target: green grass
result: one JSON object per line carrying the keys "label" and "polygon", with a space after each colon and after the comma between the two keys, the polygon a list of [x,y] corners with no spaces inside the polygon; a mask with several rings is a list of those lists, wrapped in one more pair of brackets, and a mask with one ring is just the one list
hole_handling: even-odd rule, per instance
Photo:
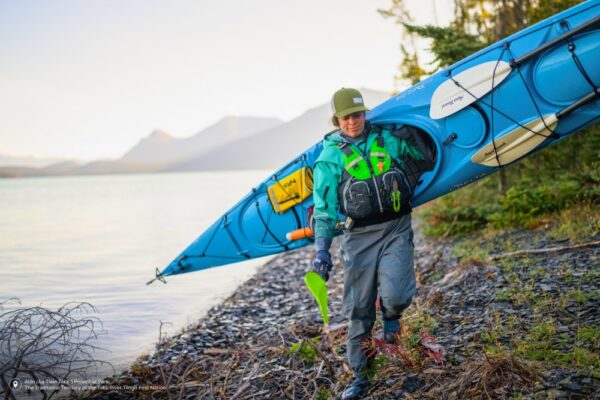
{"label": "green grass", "polygon": [[368,366],[366,372],[367,377],[371,380],[381,371],[386,368],[389,363],[388,357],[384,355],[378,355],[373,359],[369,360]]}
{"label": "green grass", "polygon": [[[303,361],[311,364],[315,362],[316,356],[316,352],[314,348],[303,340],[296,343],[291,346],[288,350],[288,354],[293,354],[300,358]],[[319,342],[315,339],[310,339],[314,342]]]}
{"label": "green grass", "polygon": [[588,301],[589,299],[586,293],[583,291],[579,289],[574,289],[570,291],[569,290],[568,294],[570,298],[577,302],[577,303],[582,304]]}
{"label": "green grass", "polygon": [[334,397],[334,395],[328,390],[324,388],[320,388],[317,393],[315,397],[316,400],[324,400],[333,399]]}
{"label": "green grass", "polygon": [[584,371],[595,377],[600,379],[600,357],[598,353],[598,341],[600,337],[600,331],[598,326],[582,327],[573,338],[568,334],[558,334],[554,321],[550,319],[545,319],[533,325],[524,339],[516,343],[515,350],[516,354],[528,360],[551,365],[559,365],[568,368],[573,368]]}
{"label": "green grass", "polygon": [[484,260],[488,257],[489,253],[488,249],[481,246],[481,243],[474,243],[471,241],[466,241],[457,243],[453,246],[451,252],[452,256],[461,260],[480,261]]}
{"label": "green grass", "polygon": [[555,324],[553,320],[548,319],[548,320],[541,321],[532,327],[530,335],[530,339],[537,342],[547,341],[551,340],[556,333],[556,328]]}
{"label": "green grass", "polygon": [[402,321],[403,327],[410,332],[417,334],[426,333],[433,333],[437,325],[436,321],[428,314],[426,312],[422,312],[418,307],[415,307],[415,310],[411,313],[409,308],[409,312],[404,314]]}
{"label": "green grass", "polygon": [[444,277],[444,274],[441,272],[437,272],[431,276],[430,279],[431,282],[436,282],[440,280]]}
{"label": "green grass", "polygon": [[516,279],[511,282],[509,287],[499,290],[496,294],[495,301],[500,302],[509,302],[517,306],[522,306],[526,305],[534,308],[537,304],[546,304],[546,298],[534,290],[533,281],[526,282],[522,282]]}
{"label": "green grass", "polygon": [[580,328],[575,337],[578,343],[585,344],[598,351],[600,351],[600,325],[591,325],[589,326],[584,326]]}
{"label": "green grass", "polygon": [[[535,290],[536,281],[550,273],[544,266],[536,264],[534,259],[529,262],[524,259],[515,260],[503,259],[498,263],[507,282],[506,286],[496,292],[495,302],[508,302],[515,306],[526,307],[530,312],[529,317],[522,321],[518,316],[508,315],[505,321],[497,317],[491,318],[489,328],[480,334],[479,340],[487,352],[509,352],[530,361],[534,361],[547,366],[559,366],[576,369],[591,376],[600,377],[600,325],[585,326],[571,325],[571,333],[565,333],[558,330],[557,325],[558,311],[574,304],[579,305],[600,298],[600,291],[596,289],[582,289],[581,282],[592,282],[599,274],[593,271],[582,275],[576,274],[573,266],[568,263],[564,263],[558,266],[558,270],[552,273],[556,278],[571,286],[570,290],[558,293]],[[498,340],[501,336],[510,337],[507,341]]]}
{"label": "green grass", "polygon": [[499,291],[496,294],[495,300],[498,302],[511,302],[513,298],[514,294],[512,290],[513,289],[503,289]]}
{"label": "green grass", "polygon": [[[452,256],[463,262],[487,260],[489,255],[520,250],[523,245],[508,235],[502,235],[502,240],[495,239],[504,231],[514,228],[543,230],[551,239],[576,243],[596,240],[600,234],[600,132],[600,123],[579,134],[504,169],[507,185],[505,194],[498,191],[498,176],[492,175],[442,197],[418,209],[417,213],[421,218],[425,235],[432,237],[465,237],[453,245]],[[506,286],[495,294],[495,302],[507,302],[515,306],[526,308],[531,312],[524,318],[514,315],[491,318],[488,329],[479,334],[479,343],[488,353],[508,353],[543,366],[560,366],[574,369],[600,379],[600,329],[598,325],[586,326],[570,325],[571,330],[565,333],[558,329],[560,312],[567,307],[584,303],[600,298],[600,292],[593,285],[600,275],[600,271],[590,270],[579,276],[573,265],[566,262],[553,271],[538,263],[539,257],[501,258],[495,261],[506,281]],[[536,289],[536,282],[551,274],[552,278],[571,286],[570,290],[556,292]],[[585,289],[584,284],[592,284],[593,290]],[[413,325],[416,330],[419,324],[415,321]]]}
{"label": "green grass", "polygon": [[[535,182],[524,180],[509,189],[504,196],[496,193],[480,203],[472,203],[473,199],[462,197],[477,191],[479,184],[464,189],[460,196],[454,193],[445,196],[434,203],[421,213],[425,221],[425,234],[430,237],[451,236],[515,227],[520,228],[534,228],[540,226],[552,226],[551,235],[556,239],[567,239],[576,241],[582,237],[594,237],[600,233],[600,213],[597,209],[600,197],[593,196],[593,202],[578,200],[580,196],[585,197],[588,189],[574,180],[551,182]],[[510,252],[510,246],[506,245],[505,250]],[[595,184],[600,186],[600,181]],[[486,178],[485,184],[490,178]]]}
{"label": "green grass", "polygon": [[590,270],[585,272],[583,276],[581,278],[581,282],[584,283],[588,283],[592,282],[600,277],[600,271],[596,270]]}
{"label": "green grass", "polygon": [[498,260],[498,264],[502,271],[506,274],[513,273],[517,265],[517,260],[513,258],[503,258],[505,259],[500,259]]}
{"label": "green grass", "polygon": [[600,210],[597,205],[582,203],[574,207],[562,210],[556,215],[556,221],[553,225],[550,231],[550,235],[557,240],[569,240],[573,242],[577,242],[583,237],[594,237],[600,234]]}
{"label": "green grass", "polygon": [[496,311],[489,320],[489,328],[481,333],[479,338],[481,342],[485,347],[487,352],[493,353],[495,354],[502,351],[500,340],[500,337],[506,333],[507,329],[504,324],[500,313]]}
{"label": "green grass", "polygon": [[559,277],[567,284],[572,284],[574,276],[573,275],[573,267],[568,263],[561,263],[559,267]]}
{"label": "green grass", "polygon": [[[546,275],[546,271],[542,266],[538,266],[528,271],[528,276],[534,279],[538,278],[542,278]],[[522,259],[521,262],[524,266],[530,264],[524,261],[528,260],[532,260],[530,259]]]}

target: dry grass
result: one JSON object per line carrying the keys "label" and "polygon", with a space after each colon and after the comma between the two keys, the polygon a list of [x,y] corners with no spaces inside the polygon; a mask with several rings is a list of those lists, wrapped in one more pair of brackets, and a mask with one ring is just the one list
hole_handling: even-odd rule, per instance
{"label": "dry grass", "polygon": [[538,374],[535,368],[529,364],[525,364],[512,355],[498,354],[485,354],[482,359],[466,363],[462,367],[462,371],[456,379],[454,383],[443,389],[448,392],[455,392],[458,398],[481,399],[490,399],[501,398],[512,393],[519,393],[533,386],[538,378]]}

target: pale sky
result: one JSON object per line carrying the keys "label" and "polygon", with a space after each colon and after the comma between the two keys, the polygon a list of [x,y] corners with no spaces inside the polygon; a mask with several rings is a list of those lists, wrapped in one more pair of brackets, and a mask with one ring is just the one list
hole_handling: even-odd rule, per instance
{"label": "pale sky", "polygon": [[[340,87],[363,87],[385,91],[394,90],[394,78],[400,59],[400,30],[392,19],[383,19],[376,10],[390,6],[392,0],[312,0],[294,1],[272,0],[172,0],[168,1],[134,0],[0,0],[0,154],[21,156],[62,157],[84,160],[119,157],[154,129],[161,129],[177,137],[190,136],[227,115],[268,116],[288,120],[315,106],[329,101],[331,94]],[[410,11],[421,22],[434,22],[433,1],[440,22],[448,21],[451,0],[404,0]]]}

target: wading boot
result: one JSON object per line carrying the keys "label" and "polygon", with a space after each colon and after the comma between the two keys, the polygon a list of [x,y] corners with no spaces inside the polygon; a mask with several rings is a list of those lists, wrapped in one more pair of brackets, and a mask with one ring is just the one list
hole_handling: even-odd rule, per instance
{"label": "wading boot", "polygon": [[388,344],[397,344],[397,336],[400,332],[400,327],[399,320],[383,320],[384,341]]}
{"label": "wading boot", "polygon": [[348,385],[342,394],[341,400],[352,400],[359,399],[366,394],[369,384],[368,377],[364,376],[357,375],[353,381]]}

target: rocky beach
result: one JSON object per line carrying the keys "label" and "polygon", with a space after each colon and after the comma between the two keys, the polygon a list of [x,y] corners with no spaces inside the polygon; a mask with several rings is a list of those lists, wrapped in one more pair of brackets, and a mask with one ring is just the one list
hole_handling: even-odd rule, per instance
{"label": "rocky beach", "polygon": [[[463,238],[425,239],[417,225],[415,235],[415,263],[418,285],[418,296],[402,318],[402,331],[396,345],[385,344],[377,335],[382,326],[378,319],[370,349],[374,356],[370,374],[372,383],[368,395],[371,399],[584,399],[600,397],[600,258],[599,237],[578,238],[578,244],[554,238],[545,230],[513,230]],[[211,309],[205,317],[173,337],[162,338],[153,354],[141,356],[127,371],[106,380],[108,389],[73,394],[71,398],[122,399],[263,399],[320,399],[337,398],[351,377],[345,361],[346,322],[342,314],[341,299],[343,274],[334,242],[334,273],[329,282],[330,326],[324,326],[315,302],[304,285],[303,274],[310,269],[312,249],[307,248],[282,254],[264,265],[258,273],[221,304]]]}

